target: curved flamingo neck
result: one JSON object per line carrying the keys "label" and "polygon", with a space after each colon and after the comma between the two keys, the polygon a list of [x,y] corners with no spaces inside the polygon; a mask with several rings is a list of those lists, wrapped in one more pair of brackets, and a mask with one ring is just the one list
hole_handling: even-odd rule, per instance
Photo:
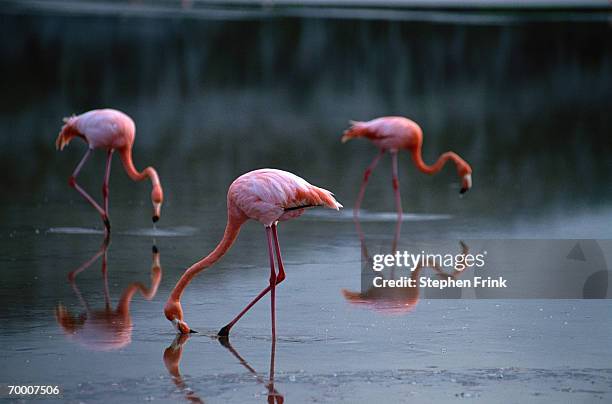
{"label": "curved flamingo neck", "polygon": [[179,301],[184,290],[191,280],[201,271],[211,266],[219,260],[230,248],[236,239],[240,231],[242,224],[246,221],[246,217],[235,216],[228,212],[228,220],[223,237],[214,250],[205,257],[194,264],[184,272],[171,293],[169,300]]}
{"label": "curved flamingo neck", "polygon": [[422,156],[422,145],[420,144],[411,150],[412,157],[415,164],[418,169],[422,172],[428,174],[434,174],[440,171],[444,166],[448,160],[452,160],[455,164],[458,169],[462,163],[465,163],[456,153],[452,152],[447,152],[443,153],[433,165],[428,165],[423,161]]}
{"label": "curved flamingo neck", "polygon": [[153,167],[148,167],[140,172],[135,168],[132,158],[131,147],[126,147],[119,150],[120,156],[125,170],[129,177],[134,181],[141,181],[147,178],[151,180],[153,187],[160,187],[160,182],[159,177],[156,171]]}

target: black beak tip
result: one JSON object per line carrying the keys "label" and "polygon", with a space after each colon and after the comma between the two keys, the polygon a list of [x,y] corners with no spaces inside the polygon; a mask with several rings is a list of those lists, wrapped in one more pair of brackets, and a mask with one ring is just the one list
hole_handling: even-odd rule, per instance
{"label": "black beak tip", "polygon": [[160,218],[158,217],[160,216],[154,215],[152,218],[152,222],[154,223],[158,222]]}
{"label": "black beak tip", "polygon": [[198,333],[198,332],[192,329],[190,329],[189,334],[193,334]]}
{"label": "black beak tip", "polygon": [[460,194],[465,194],[468,190],[468,188],[464,187],[462,189],[461,187]]}
{"label": "black beak tip", "polygon": [[153,245],[152,247],[152,251],[155,255],[156,254],[160,251],[159,250],[156,245]]}

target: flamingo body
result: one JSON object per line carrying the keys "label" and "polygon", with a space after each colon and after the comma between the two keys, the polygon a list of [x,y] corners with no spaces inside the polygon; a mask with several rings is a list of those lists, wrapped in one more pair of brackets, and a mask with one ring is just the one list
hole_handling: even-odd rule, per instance
{"label": "flamingo body", "polygon": [[85,140],[91,149],[121,149],[127,147],[132,147],[135,136],[135,125],[132,119],[123,112],[112,109],[101,109],[89,111],[77,116],[73,116],[65,119],[65,123],[56,142],[57,147],[61,150],[70,142],[73,137],[81,135]]}
{"label": "flamingo body", "polygon": [[[291,219],[300,216],[307,207],[324,206],[337,210],[343,206],[336,201],[331,192],[310,184],[303,179],[291,173],[275,169],[259,169],[245,174],[237,178],[229,187],[227,198],[228,219],[223,237],[215,249],[205,257],[188,268],[179,280],[170,295],[164,309],[165,317],[172,322],[179,332],[184,334],[193,332],[183,319],[183,312],[180,301],[182,293],[191,280],[201,271],[213,265],[228,251],[237,237],[242,225],[249,219],[256,220],[265,226],[271,270],[268,286],[256,297],[229,323],[219,331],[219,336],[227,337],[232,326],[259,300],[271,291],[272,334],[275,338],[275,286],[286,279],[277,234],[277,222]],[[279,270],[277,274],[274,262],[274,251]]]}
{"label": "flamingo body", "polygon": [[343,143],[354,137],[364,137],[368,139],[380,149],[391,150],[408,149],[412,147],[416,147],[422,137],[422,131],[417,123],[407,118],[393,116],[391,117],[384,117],[365,122],[355,121],[351,121],[352,126],[347,130],[342,138]]}
{"label": "flamingo body", "polygon": [[247,217],[258,221],[268,227],[277,221],[283,221],[298,217],[304,213],[305,208],[324,205],[336,210],[342,207],[334,198],[331,192],[312,185],[300,177],[289,172],[276,169],[258,169],[245,174],[236,179],[229,187],[228,196],[228,204],[236,207]]}

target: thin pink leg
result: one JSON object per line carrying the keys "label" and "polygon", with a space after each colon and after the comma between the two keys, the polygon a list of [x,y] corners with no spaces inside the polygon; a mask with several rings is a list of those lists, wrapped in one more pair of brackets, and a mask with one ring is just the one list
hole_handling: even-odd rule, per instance
{"label": "thin pink leg", "polygon": [[353,210],[353,214],[356,219],[358,217],[361,204],[364,197],[366,187],[370,176],[372,172],[385,152],[386,151],[380,148],[379,152],[370,164],[365,170],[363,179],[357,199]]}
{"label": "thin pink leg", "polygon": [[91,153],[92,149],[88,149],[84,156],[77,166],[72,174],[69,179],[69,185],[74,188],[95,208],[104,220],[105,216],[105,212],[95,200],[81,187],[77,184],[76,179],[80,171],[85,163],[88,159]]}
{"label": "thin pink leg", "polygon": [[276,280],[276,285],[280,284],[284,280],[286,275],[285,276],[284,266],[281,254],[280,247],[278,239],[277,230],[277,225],[273,224],[271,227],[274,240],[277,262],[279,270]]}
{"label": "thin pink leg", "polygon": [[[218,332],[218,337],[228,337],[231,329],[248,310],[260,300],[265,295],[272,290],[272,285],[270,284],[255,297],[238,315]],[[276,277],[276,284],[279,284],[284,278],[284,270],[283,272],[283,276]],[[268,242],[269,246],[269,253],[272,258],[271,241],[269,238]],[[266,228],[267,235],[269,236],[270,228]],[[271,265],[273,268],[273,258],[271,261]],[[280,255],[280,251],[278,254]],[[281,263],[279,266],[283,264]]]}
{"label": "thin pink leg", "polygon": [[275,329],[275,301],[276,279],[276,274],[274,262],[273,246],[272,233],[271,228],[267,226],[266,230],[268,243],[270,266],[271,271],[269,280],[271,301],[271,323],[272,341],[275,341],[276,337]]}
{"label": "thin pink leg", "polygon": [[398,167],[398,156],[397,151],[391,153],[392,163],[392,185],[394,190],[395,198],[397,213],[397,220],[395,234],[393,244],[393,251],[397,250],[397,244],[399,239],[401,227],[402,217],[402,213],[401,200],[399,188]]}
{"label": "thin pink leg", "polygon": [[104,181],[102,189],[102,192],[104,200],[104,211],[105,213],[103,218],[107,232],[110,232],[109,209],[109,185],[111,166],[112,159],[114,150],[110,148],[107,153],[106,169],[105,174]]}

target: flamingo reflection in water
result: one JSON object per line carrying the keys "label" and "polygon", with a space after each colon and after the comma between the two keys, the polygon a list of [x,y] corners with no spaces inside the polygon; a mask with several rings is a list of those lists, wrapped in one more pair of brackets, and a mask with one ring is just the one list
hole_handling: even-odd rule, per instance
{"label": "flamingo reflection in water", "polygon": [[190,334],[184,334],[178,333],[170,346],[166,348],[163,355],[163,359],[165,366],[172,378],[177,388],[185,394],[185,397],[188,401],[196,403],[203,403],[204,401],[197,396],[186,384],[180,372],[179,366],[184,347],[184,346],[189,338]]}
{"label": "flamingo reflection in water", "polygon": [[[412,311],[417,304],[420,298],[420,290],[418,281],[424,268],[429,268],[433,270],[438,277],[442,279],[456,279],[466,271],[454,269],[452,273],[447,273],[436,264],[430,265],[426,262],[427,266],[419,264],[411,273],[410,277],[416,286],[412,287],[407,286],[403,287],[376,287],[370,282],[370,287],[365,291],[360,292],[343,289],[341,291],[346,301],[352,304],[359,305],[373,309],[377,311],[389,314],[402,314]],[[371,262],[372,259],[368,251],[363,231],[358,218],[355,218],[355,223],[361,246],[362,258],[365,262]],[[459,241],[461,251],[460,255],[464,256],[469,253],[469,248],[463,241]],[[397,230],[393,239],[391,252],[394,253],[397,249],[399,233]],[[390,279],[396,279],[394,269],[390,269]],[[372,275],[383,276],[382,272],[376,273],[372,272]],[[396,230],[400,222],[398,221]]]}
{"label": "flamingo reflection in water", "polygon": [[[175,384],[180,390],[184,392],[186,399],[191,402],[201,403],[203,402],[186,384],[180,373],[179,366],[185,344],[192,334],[183,334],[179,333],[169,347],[165,349],[163,356],[164,363]],[[276,390],[274,384],[275,362],[275,350],[276,340],[272,338],[271,349],[270,364],[268,380],[261,376],[238,352],[231,344],[228,338],[219,338],[218,341],[238,360],[240,364],[246,368],[249,373],[253,374],[258,383],[265,385],[267,390],[267,402],[270,404],[283,404],[285,397]]]}
{"label": "flamingo reflection in water", "polygon": [[[99,250],[87,261],[77,269],[69,273],[68,280],[84,311],[77,315],[70,313],[66,307],[60,303],[56,306],[55,313],[56,321],[61,326],[67,337],[90,349],[98,351],[110,351],[120,349],[130,344],[133,325],[130,314],[130,304],[136,292],[140,292],[147,301],[155,297],[162,275],[159,250],[153,245],[151,272],[151,286],[148,288],[140,282],[133,282],[123,291],[116,309],[112,308],[108,285],[107,256],[110,240],[106,237]],[[77,286],[76,279],[77,275],[84,271],[97,261],[102,256],[102,270],[105,305],[104,309],[96,310],[90,308]]]}

